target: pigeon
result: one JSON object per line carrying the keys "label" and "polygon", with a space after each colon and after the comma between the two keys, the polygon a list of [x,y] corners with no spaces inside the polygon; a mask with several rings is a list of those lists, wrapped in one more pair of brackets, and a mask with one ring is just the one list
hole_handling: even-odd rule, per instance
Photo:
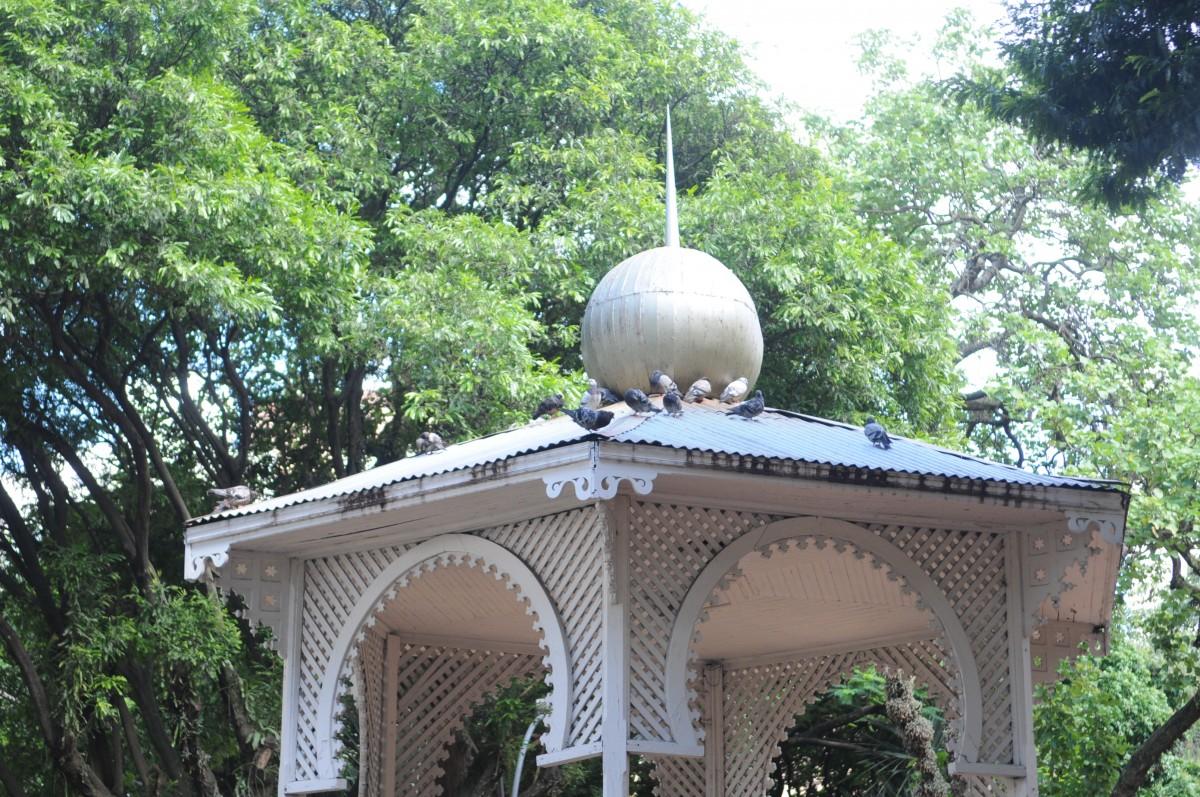
{"label": "pigeon", "polygon": [[213,488],[208,491],[209,496],[220,499],[212,511],[220,512],[248,505],[256,500],[259,496],[255,491],[243,485],[239,485],[226,488]]}
{"label": "pigeon", "polygon": [[658,413],[662,410],[652,405],[648,397],[642,390],[631,388],[625,391],[624,398],[625,403],[636,413]]}
{"label": "pigeon", "polygon": [[419,455],[429,454],[441,451],[445,449],[446,445],[443,439],[437,433],[430,431],[425,431],[420,434],[415,442],[415,447]]}
{"label": "pigeon", "polygon": [[600,387],[595,379],[588,379],[588,390],[585,392],[581,401],[581,406],[592,410],[599,409],[605,402],[605,388]]}
{"label": "pigeon", "polygon": [[727,385],[720,395],[720,401],[723,403],[735,403],[740,400],[746,393],[748,389],[748,379],[745,377],[740,377]]}
{"label": "pigeon", "polygon": [[672,417],[678,417],[682,415],[683,409],[683,403],[682,398],[677,390],[671,390],[663,395],[663,407]]}
{"label": "pigeon", "polygon": [[671,376],[660,370],[655,369],[650,375],[650,384],[652,392],[665,394],[673,390],[678,391],[677,386]]}
{"label": "pigeon", "polygon": [[606,426],[614,419],[614,414],[610,411],[593,409],[582,405],[578,410],[565,409],[561,411],[573,419],[575,423],[587,430],[596,430]]}
{"label": "pigeon", "polygon": [[868,416],[864,428],[864,434],[873,445],[885,449],[890,449],[892,441],[883,426],[877,422],[874,417]]}
{"label": "pigeon", "polygon": [[619,403],[624,399],[620,395],[606,387],[601,387],[602,403],[604,406]]}
{"label": "pigeon", "polygon": [[737,404],[729,409],[726,414],[732,416],[738,416],[748,420],[753,419],[762,413],[765,406],[763,394],[761,390],[756,390],[752,398]]}
{"label": "pigeon", "polygon": [[711,382],[705,377],[701,377],[694,382],[683,397],[683,401],[689,403],[695,403],[705,398],[712,393],[712,389]]}
{"label": "pigeon", "polygon": [[535,420],[543,416],[552,416],[558,413],[563,407],[563,397],[561,393],[545,398],[540,402],[532,417]]}

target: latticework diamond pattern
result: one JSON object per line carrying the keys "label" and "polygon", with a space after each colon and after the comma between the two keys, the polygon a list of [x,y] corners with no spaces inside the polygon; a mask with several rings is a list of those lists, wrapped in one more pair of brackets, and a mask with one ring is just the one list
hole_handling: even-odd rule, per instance
{"label": "latticework diamond pattern", "polygon": [[483,531],[481,535],[503,546],[521,558],[537,575],[560,614],[569,646],[573,685],[572,721],[568,739],[571,746],[599,741],[602,716],[602,686],[601,682],[604,579],[604,516],[600,507],[592,506]]}
{"label": "latticework diamond pattern", "polygon": [[775,518],[760,514],[641,502],[634,502],[631,509],[630,586],[630,737],[636,739],[672,741],[665,699],[665,675],[668,644],[675,618],[691,584],[711,559],[731,542],[752,529],[770,522]]}

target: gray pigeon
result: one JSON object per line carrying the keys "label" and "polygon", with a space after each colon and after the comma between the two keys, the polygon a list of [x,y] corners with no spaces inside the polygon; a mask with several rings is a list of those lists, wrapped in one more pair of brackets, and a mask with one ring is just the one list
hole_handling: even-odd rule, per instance
{"label": "gray pigeon", "polygon": [[885,449],[890,449],[892,441],[883,426],[877,422],[874,417],[868,415],[864,429],[864,434],[873,445]]}
{"label": "gray pigeon", "polygon": [[418,453],[422,455],[433,453],[444,450],[447,447],[444,441],[437,433],[430,431],[425,431],[420,434],[415,442],[415,446]]}
{"label": "gray pigeon", "polygon": [[677,386],[671,376],[660,370],[655,369],[650,375],[651,392],[665,394],[673,390],[678,391]]}
{"label": "gray pigeon", "polygon": [[620,395],[606,387],[601,387],[602,399],[602,405],[607,406],[613,404],[620,403],[623,399]]}
{"label": "gray pigeon", "polygon": [[614,414],[607,410],[597,410],[583,406],[575,410],[564,408],[562,412],[572,418],[576,424],[588,430],[596,430],[606,426],[614,419]]}
{"label": "gray pigeon", "polygon": [[695,403],[705,398],[711,394],[712,390],[711,382],[705,377],[701,377],[694,382],[683,397],[683,401],[689,403]]}
{"label": "gray pigeon", "polygon": [[636,413],[658,413],[662,410],[653,405],[649,400],[648,396],[641,390],[635,388],[631,388],[625,391],[624,398],[625,403]]}
{"label": "gray pigeon", "polygon": [[540,402],[532,417],[535,420],[543,416],[552,416],[558,413],[563,407],[563,397],[561,393],[545,398]]}
{"label": "gray pigeon", "polygon": [[600,408],[604,403],[604,389],[600,387],[595,379],[588,379],[588,389],[584,394],[581,401],[581,407],[595,410]]}
{"label": "gray pigeon", "polygon": [[208,491],[209,495],[220,500],[211,512],[220,512],[244,506],[254,502],[259,496],[255,491],[243,485],[239,485],[226,488],[213,488]]}
{"label": "gray pigeon", "polygon": [[678,417],[682,415],[683,411],[683,403],[682,398],[677,390],[671,390],[663,395],[663,407],[672,417]]}
{"label": "gray pigeon", "polygon": [[735,403],[740,400],[746,393],[748,389],[748,379],[745,377],[740,377],[727,385],[722,392],[719,399],[723,403]]}
{"label": "gray pigeon", "polygon": [[765,405],[763,394],[761,390],[756,390],[752,398],[743,402],[736,404],[727,411],[727,415],[741,417],[748,420],[755,418],[763,412]]}

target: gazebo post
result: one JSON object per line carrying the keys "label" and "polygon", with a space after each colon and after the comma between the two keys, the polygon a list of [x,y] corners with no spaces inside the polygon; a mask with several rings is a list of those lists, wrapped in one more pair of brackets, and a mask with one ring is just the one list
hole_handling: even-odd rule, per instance
{"label": "gazebo post", "polygon": [[725,791],[724,784],[725,764],[724,741],[724,695],[723,691],[724,671],[723,665],[718,662],[706,665],[705,670],[706,704],[704,756],[705,768],[705,797],[724,797]]}
{"label": "gazebo post", "polygon": [[606,522],[605,537],[607,590],[604,606],[603,627],[604,631],[602,753],[603,797],[628,797],[629,785],[628,747],[629,725],[629,625],[629,499],[625,496],[618,496],[606,504]]}

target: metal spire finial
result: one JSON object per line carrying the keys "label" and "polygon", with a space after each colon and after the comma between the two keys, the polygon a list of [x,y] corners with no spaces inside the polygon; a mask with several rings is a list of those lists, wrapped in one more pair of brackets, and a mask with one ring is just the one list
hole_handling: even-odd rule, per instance
{"label": "metal spire finial", "polygon": [[669,247],[679,247],[680,243],[676,202],[676,197],[670,108],[668,104],[666,114],[666,214],[665,237],[665,245]]}

